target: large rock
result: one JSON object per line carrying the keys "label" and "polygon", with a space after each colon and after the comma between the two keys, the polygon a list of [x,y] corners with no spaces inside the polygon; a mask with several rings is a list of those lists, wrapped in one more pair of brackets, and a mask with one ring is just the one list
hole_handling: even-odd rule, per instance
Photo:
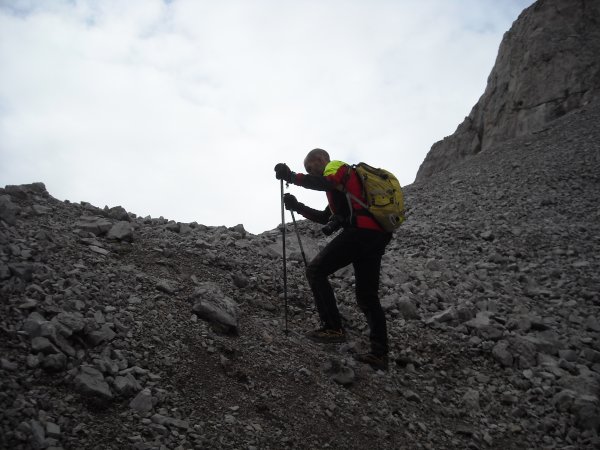
{"label": "large rock", "polygon": [[107,217],[113,219],[120,221],[130,221],[131,219],[127,211],[121,206],[116,206],[111,208],[106,207],[105,206],[104,211]]}
{"label": "large rock", "polygon": [[153,401],[150,389],[146,388],[139,392],[136,397],[133,398],[129,404],[131,408],[139,413],[146,413],[152,410],[153,406]]}
{"label": "large rock", "polygon": [[112,222],[104,218],[95,216],[82,216],[75,224],[76,228],[88,232],[92,233],[95,235],[101,235],[106,233],[112,228],[113,224]]}
{"label": "large rock", "polygon": [[212,282],[202,282],[195,290],[191,298],[194,302],[193,311],[200,317],[206,320],[221,326],[227,331],[234,333],[238,333],[238,322],[239,310],[235,301],[224,294],[219,286]]}
{"label": "large rock", "polygon": [[555,119],[587,103],[593,98],[600,96],[600,13],[600,2],[594,1],[550,0],[538,0],[521,14],[502,40],[495,64],[489,76],[486,90],[469,115],[458,127],[454,134],[434,144],[418,171],[417,181],[422,180],[502,141],[539,130]]}
{"label": "large rock", "polygon": [[0,219],[7,223],[9,225],[14,225],[16,222],[16,215],[20,214],[21,208],[12,202],[10,195],[0,195]]}
{"label": "large rock", "polygon": [[89,366],[82,366],[78,375],[76,376],[74,381],[75,385],[80,392],[85,395],[102,400],[110,400],[113,396],[111,391],[101,372],[93,367]]}
{"label": "large rock", "polygon": [[128,373],[123,376],[117,376],[114,381],[114,388],[120,395],[127,396],[134,394],[140,391],[142,388],[138,381],[136,379],[131,373]]}
{"label": "large rock", "polygon": [[113,225],[110,229],[107,234],[107,238],[121,241],[125,241],[132,242],[134,237],[134,227],[130,222],[126,221],[120,221]]}

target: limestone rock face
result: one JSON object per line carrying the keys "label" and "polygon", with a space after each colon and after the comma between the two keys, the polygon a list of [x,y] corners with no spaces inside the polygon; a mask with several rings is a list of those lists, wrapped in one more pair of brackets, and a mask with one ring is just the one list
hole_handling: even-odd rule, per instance
{"label": "limestone rock face", "polygon": [[600,96],[600,2],[591,0],[539,0],[522,12],[509,31],[503,37],[495,64],[488,78],[487,89],[469,114],[453,134],[434,144],[418,170],[416,181],[422,180],[502,141],[541,130],[550,122]]}

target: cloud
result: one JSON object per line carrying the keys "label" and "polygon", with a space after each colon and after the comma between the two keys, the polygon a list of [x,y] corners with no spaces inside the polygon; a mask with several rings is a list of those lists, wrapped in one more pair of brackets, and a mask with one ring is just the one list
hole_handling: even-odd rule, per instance
{"label": "cloud", "polygon": [[[432,143],[452,133],[482,93],[503,32],[530,1],[373,1],[308,1],[299,2],[253,1],[80,1],[46,2],[0,2],[0,174],[0,184],[44,181],[53,196],[74,201],[85,200],[100,206],[120,204],[135,213],[214,225],[243,223],[254,234],[275,227],[279,219],[279,184],[273,179],[273,165],[283,160],[299,171],[306,151],[315,147],[326,148],[335,158],[354,162],[362,160],[394,170],[404,185],[410,183]],[[295,187],[291,190],[314,207],[325,207],[323,193],[310,193]]]}

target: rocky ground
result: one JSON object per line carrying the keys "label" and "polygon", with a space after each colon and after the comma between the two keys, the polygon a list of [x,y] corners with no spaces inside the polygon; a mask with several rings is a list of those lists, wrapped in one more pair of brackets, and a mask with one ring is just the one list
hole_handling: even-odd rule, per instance
{"label": "rocky ground", "polygon": [[[176,223],[165,219],[141,218],[120,209],[57,201],[39,184],[7,187],[0,191],[0,448],[244,448],[248,449],[311,448],[598,448],[600,444],[600,278],[600,106],[589,105],[554,121],[552,127],[502,144],[478,154],[460,166],[405,188],[409,216],[388,248],[382,271],[381,298],[388,315],[392,352],[391,370],[378,373],[351,358],[367,344],[365,322],[354,302],[352,273],[346,269],[332,278],[350,337],[348,344],[327,347],[307,342],[302,333],[318,326],[291,223],[288,236],[289,332],[285,333],[280,232],[276,230],[255,236],[242,229]],[[326,243],[318,228],[301,220],[298,225],[309,255]]]}

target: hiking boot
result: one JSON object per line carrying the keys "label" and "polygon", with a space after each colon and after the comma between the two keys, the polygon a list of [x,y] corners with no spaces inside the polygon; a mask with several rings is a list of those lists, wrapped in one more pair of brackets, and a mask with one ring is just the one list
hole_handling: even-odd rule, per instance
{"label": "hiking boot", "polygon": [[307,338],[315,342],[322,343],[340,343],[346,341],[346,335],[343,329],[330,329],[325,327],[310,332],[306,334]]}
{"label": "hiking boot", "polygon": [[354,356],[355,360],[363,363],[368,364],[375,370],[381,370],[386,371],[388,368],[388,355],[383,355],[379,356],[372,353],[361,353],[363,354],[358,354]]}

